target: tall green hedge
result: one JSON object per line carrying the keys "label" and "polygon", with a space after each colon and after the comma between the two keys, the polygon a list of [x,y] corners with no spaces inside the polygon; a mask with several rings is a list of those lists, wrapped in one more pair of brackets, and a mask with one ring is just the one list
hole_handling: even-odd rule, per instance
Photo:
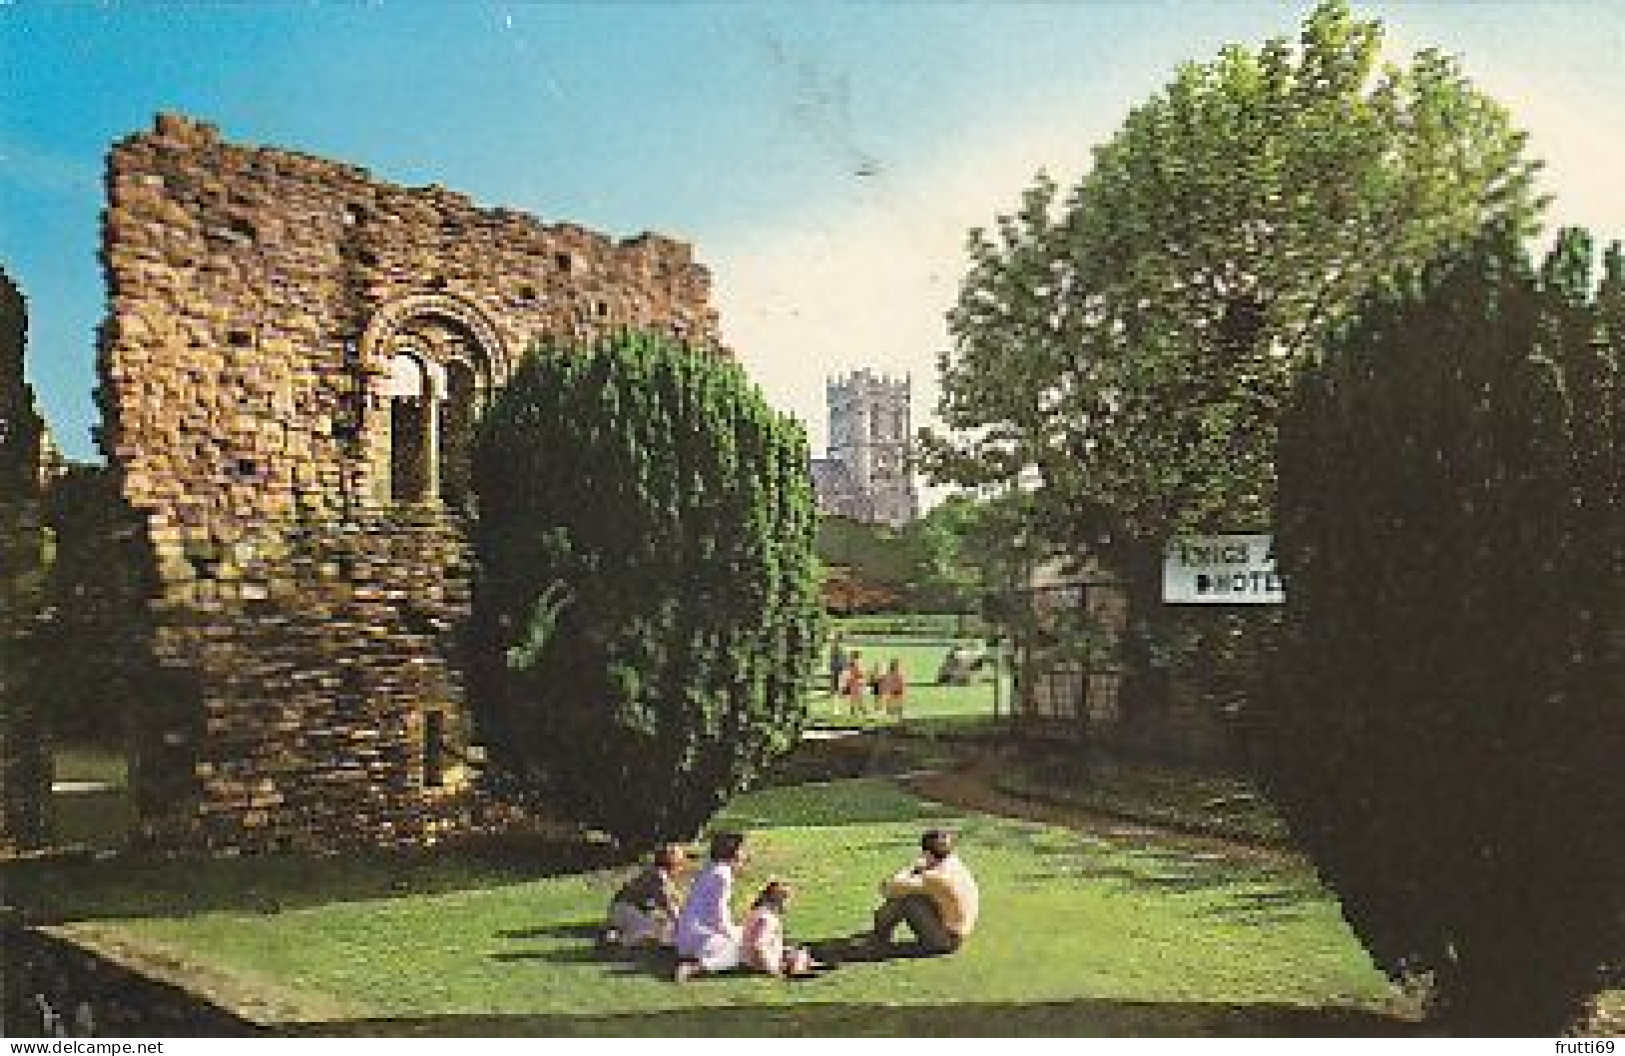
{"label": "tall green hedge", "polygon": [[50,558],[50,541],[43,522],[41,483],[41,449],[44,425],[35,407],[32,391],[23,378],[27,325],[26,303],[19,288],[0,270],[0,845],[39,846],[46,840],[50,766],[45,737],[45,722],[34,689],[41,679],[32,662],[30,645],[36,633]]}
{"label": "tall green hedge", "polygon": [[1621,351],[1625,344],[1625,261],[1617,247],[1606,255],[1606,275],[1594,290],[1589,238],[1569,230],[1537,274],[1515,240],[1497,233],[1369,302],[1298,385],[1280,433],[1277,556],[1287,584],[1286,626],[1267,723],[1272,742],[1266,781],[1377,964],[1396,977],[1431,976],[1437,1011],[1470,1033],[1552,1034],[1574,1018],[1625,953],[1625,720],[1625,571]]}
{"label": "tall green hedge", "polygon": [[481,657],[475,699],[498,769],[553,804],[632,843],[692,836],[710,815],[796,741],[805,718],[803,697],[821,634],[813,548],[816,525],[805,436],[799,424],[773,411],[736,364],[649,336],[627,335],[591,348],[536,347],[482,421],[472,472],[478,500],[475,643]]}

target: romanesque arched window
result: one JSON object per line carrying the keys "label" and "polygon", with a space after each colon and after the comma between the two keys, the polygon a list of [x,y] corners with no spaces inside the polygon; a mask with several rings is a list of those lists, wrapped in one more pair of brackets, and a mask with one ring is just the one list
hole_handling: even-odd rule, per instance
{"label": "romanesque arched window", "polygon": [[367,442],[367,457],[373,470],[373,499],[393,504],[441,501],[450,509],[467,511],[471,495],[471,457],[476,422],[497,381],[507,376],[509,365],[500,336],[477,309],[452,295],[438,293],[409,296],[383,307],[369,323],[360,341],[362,363],[388,366],[381,383],[371,391],[376,395]]}

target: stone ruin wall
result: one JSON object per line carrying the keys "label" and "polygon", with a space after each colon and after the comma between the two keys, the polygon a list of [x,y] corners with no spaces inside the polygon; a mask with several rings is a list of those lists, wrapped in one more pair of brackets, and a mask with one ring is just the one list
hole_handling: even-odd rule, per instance
{"label": "stone ruin wall", "polygon": [[[145,520],[159,589],[151,607],[153,649],[170,683],[139,721],[131,775],[145,838],[170,846],[250,849],[416,841],[464,821],[460,759],[469,731],[455,655],[458,627],[468,613],[470,556],[461,526],[462,494],[450,495],[452,467],[435,461],[469,411],[505,380],[526,348],[540,335],[588,341],[627,327],[670,334],[720,351],[707,274],[684,244],[648,234],[620,242],[571,224],[551,225],[438,188],[408,189],[374,180],[365,170],[292,152],[228,145],[211,125],[165,114],[150,131],[116,143],[108,161],[103,257],[111,298],[100,347],[102,447],[119,472],[123,497]],[[399,417],[400,361],[422,365],[414,383],[443,396],[416,427]],[[444,780],[426,780],[431,728]],[[401,497],[415,457],[427,475]]]}

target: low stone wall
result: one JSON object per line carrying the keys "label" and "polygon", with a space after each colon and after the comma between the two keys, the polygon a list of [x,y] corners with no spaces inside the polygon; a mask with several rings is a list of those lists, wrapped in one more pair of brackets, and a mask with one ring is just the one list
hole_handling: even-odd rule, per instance
{"label": "low stone wall", "polygon": [[267,1034],[264,1029],[180,987],[153,978],[101,956],[66,939],[38,929],[0,926],[0,1037],[241,1037]]}

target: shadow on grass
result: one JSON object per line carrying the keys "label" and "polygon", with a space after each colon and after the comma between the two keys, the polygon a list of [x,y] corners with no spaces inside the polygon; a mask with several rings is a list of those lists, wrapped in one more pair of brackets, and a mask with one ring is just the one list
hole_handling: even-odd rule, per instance
{"label": "shadow on grass", "polygon": [[575,922],[520,929],[509,929],[496,932],[496,937],[504,939],[524,939],[547,938],[573,939],[591,942],[597,939],[603,925],[595,922]]}
{"label": "shadow on grass", "polygon": [[1255,926],[1282,924],[1302,919],[1310,905],[1326,896],[1316,888],[1306,884],[1284,884],[1277,887],[1236,892],[1226,903],[1207,911],[1208,915],[1227,922]]}
{"label": "shadow on grass", "polygon": [[[605,974],[615,976],[644,975],[667,980],[672,979],[677,962],[675,951],[668,947],[640,947],[632,949],[601,948],[595,944],[580,944],[566,947],[501,950],[488,954],[489,960],[506,963],[537,962],[569,966],[599,965]],[[499,932],[498,935],[509,939],[565,933],[570,927],[555,929],[537,929],[531,932]]]}
{"label": "shadow on grass", "polygon": [[762,783],[763,788],[781,788],[847,778],[879,777],[952,764],[952,755],[929,741],[901,736],[879,729],[867,729],[839,738],[804,740],[778,761]]}
{"label": "shadow on grass", "polygon": [[1420,1035],[1418,1024],[1396,1017],[1354,1008],[1310,1008],[1290,1005],[1153,1002],[1096,999],[1070,1002],[992,1003],[908,1006],[848,1004],[798,1004],[763,1007],[721,1007],[598,1015],[458,1015],[369,1019],[285,1026],[280,1032],[295,1036],[669,1036],[808,1036],[953,1037],[1046,1036],[1396,1037]]}
{"label": "shadow on grass", "polygon": [[1047,884],[1059,882],[1117,885],[1127,889],[1167,896],[1210,894],[1221,896],[1218,904],[1202,909],[1202,915],[1234,923],[1254,925],[1280,924],[1303,918],[1310,907],[1325,902],[1327,894],[1314,880],[1291,871],[1228,860],[1205,860],[1177,851],[1135,849],[1120,853],[1095,854],[1076,846],[1055,846],[1032,841],[1022,849],[1030,856],[1030,867],[1018,877],[1022,882]]}
{"label": "shadow on grass", "polygon": [[713,828],[733,827],[746,829],[791,827],[827,827],[896,822],[934,823],[961,817],[963,812],[917,798],[882,777],[838,782],[830,784],[784,786],[765,789],[728,806],[712,822]]}
{"label": "shadow on grass", "polygon": [[499,839],[460,842],[431,849],[392,851],[362,851],[330,856],[272,854],[225,859],[157,859],[126,855],[110,858],[43,859],[0,862],[0,900],[21,909],[26,923],[42,924],[124,917],[183,917],[213,911],[277,912],[340,902],[429,895],[518,883],[623,864],[626,857],[607,845],[539,837],[506,837]]}

